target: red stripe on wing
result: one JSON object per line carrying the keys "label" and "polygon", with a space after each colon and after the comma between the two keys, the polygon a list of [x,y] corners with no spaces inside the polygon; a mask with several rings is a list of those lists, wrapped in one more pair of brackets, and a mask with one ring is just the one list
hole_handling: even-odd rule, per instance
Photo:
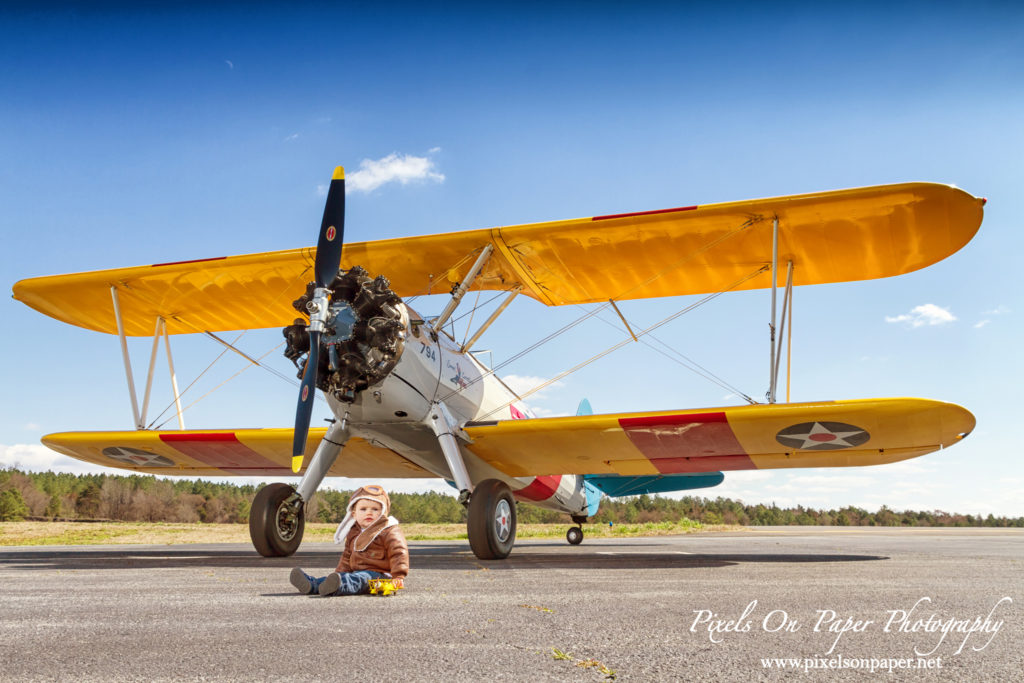
{"label": "red stripe on wing", "polygon": [[660,473],[673,473],[706,472],[726,470],[757,469],[737,439],[730,426],[724,412],[679,415],[650,416],[634,418],[620,418],[619,423],[631,441],[651,462]]}
{"label": "red stripe on wing", "polygon": [[291,469],[269,459],[240,442],[234,433],[200,433],[194,432],[181,434],[163,433],[159,435],[161,440],[185,455],[210,466],[238,475],[264,475],[270,473],[290,473]]}
{"label": "red stripe on wing", "polygon": [[592,217],[592,221],[596,221],[630,217],[662,214],[696,210],[699,206],[695,205],[694,206],[680,207],[666,209],[638,212],[609,215],[605,215]]}
{"label": "red stripe on wing", "polygon": [[214,261],[225,260],[227,256],[222,256],[220,257],[214,257],[181,261],[152,264],[152,267],[157,267],[177,265],[181,265]]}

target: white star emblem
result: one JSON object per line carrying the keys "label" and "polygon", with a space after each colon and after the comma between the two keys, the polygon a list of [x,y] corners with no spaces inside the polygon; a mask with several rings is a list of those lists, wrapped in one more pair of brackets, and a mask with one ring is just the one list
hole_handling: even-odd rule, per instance
{"label": "white star emblem", "polygon": [[495,514],[495,530],[498,538],[502,543],[508,538],[511,532],[511,511],[507,501],[501,499],[496,507]]}
{"label": "white star emblem", "polygon": [[103,454],[113,459],[132,465],[140,467],[170,467],[174,465],[172,461],[165,457],[149,451],[128,447],[109,447],[102,450]]}
{"label": "white star emblem", "polygon": [[794,425],[779,432],[776,436],[777,441],[786,446],[797,448],[803,450],[833,450],[860,446],[869,440],[870,436],[866,431],[853,425],[834,422],[813,422]]}

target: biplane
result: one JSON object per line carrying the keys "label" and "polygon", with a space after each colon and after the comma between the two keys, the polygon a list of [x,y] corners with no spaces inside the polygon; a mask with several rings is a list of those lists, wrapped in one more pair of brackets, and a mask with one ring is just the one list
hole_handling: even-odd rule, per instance
{"label": "biplane", "polygon": [[[259,489],[249,515],[252,543],[263,557],[294,554],[303,537],[305,506],[326,476],[443,478],[454,486],[467,511],[468,539],[479,559],[505,559],[515,543],[517,501],[567,512],[576,525],[567,531],[569,543],[582,542],[582,522],[596,513],[602,497],[680,491],[716,486],[730,470],[866,466],[902,461],[956,444],[974,429],[975,417],[959,405],[914,397],[789,403],[776,400],[784,334],[794,286],[883,278],[922,269],[960,250],[980,228],[985,201],[952,186],[926,183],[899,184],[357,243],[344,243],[345,179],[340,166],[331,181],[316,247],[27,279],[13,285],[14,298],[59,321],[120,337],[136,430],[54,433],[42,442],[62,454],[96,464],[158,475],[300,477],[297,484],[273,483]],[[476,342],[517,296],[528,296],[548,306],[587,304],[616,310],[633,340],[651,331],[633,329],[615,303],[627,300],[757,289],[771,289],[769,383],[766,402],[739,406],[645,412],[537,418],[517,394],[472,352]],[[145,414],[159,340],[163,337],[173,380],[170,336],[280,326],[300,381],[294,428],[198,430],[178,430],[146,430]],[[467,291],[496,290],[503,300],[461,344],[445,327]],[[125,340],[131,336],[154,337],[144,405],[139,409]],[[423,318],[404,300],[425,291],[452,293],[442,313]],[[327,428],[310,429],[312,402],[319,388],[335,417]]]}

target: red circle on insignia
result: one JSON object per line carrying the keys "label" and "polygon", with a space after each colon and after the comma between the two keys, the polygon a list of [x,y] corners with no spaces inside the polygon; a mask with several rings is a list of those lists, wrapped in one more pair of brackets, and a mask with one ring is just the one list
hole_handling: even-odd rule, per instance
{"label": "red circle on insignia", "polygon": [[307,385],[303,387],[303,389],[301,399],[304,402],[307,398],[309,393],[309,386]]}
{"label": "red circle on insignia", "polygon": [[333,241],[336,235],[336,230],[334,226],[329,226],[326,232],[325,236],[328,241]]}
{"label": "red circle on insignia", "polygon": [[807,437],[811,440],[818,442],[826,442],[835,440],[837,438],[835,434],[825,433],[820,433],[816,434],[812,434]]}

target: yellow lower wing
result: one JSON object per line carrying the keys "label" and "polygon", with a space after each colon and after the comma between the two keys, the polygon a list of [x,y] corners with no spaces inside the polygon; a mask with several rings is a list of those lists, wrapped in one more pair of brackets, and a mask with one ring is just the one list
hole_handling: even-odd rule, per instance
{"label": "yellow lower wing", "polygon": [[[72,432],[52,434],[41,439],[45,445],[65,455],[103,466],[121,468],[149,474],[195,476],[292,476],[291,464],[293,429],[245,429],[241,430],[88,432]],[[339,458],[329,471],[328,476],[410,478],[435,476],[390,450],[371,445],[363,439],[353,438],[346,443],[343,457]],[[326,428],[310,429],[306,452],[312,454],[325,434]]]}
{"label": "yellow lower wing", "polygon": [[[880,399],[768,405],[470,423],[464,429],[473,440],[466,449],[506,474],[519,477],[566,474],[650,475],[802,467],[840,467],[884,464],[919,456],[955,444],[975,428],[974,415],[958,405],[925,399],[892,398]],[[290,476],[292,429],[257,429],[249,430],[85,432],[50,434],[42,442],[60,453],[95,464],[153,474],[203,476]],[[328,476],[429,478],[435,475],[391,451],[353,437]],[[314,452],[326,429],[311,429],[306,452]]]}
{"label": "yellow lower wing", "polygon": [[465,429],[474,442],[467,448],[487,462],[514,477],[565,474],[601,474],[646,475],[803,467],[837,467],[885,464],[918,456],[952,445],[968,434],[976,426],[973,414],[958,405],[925,399],[894,398],[880,399],[764,405],[706,409],[471,423]]}

